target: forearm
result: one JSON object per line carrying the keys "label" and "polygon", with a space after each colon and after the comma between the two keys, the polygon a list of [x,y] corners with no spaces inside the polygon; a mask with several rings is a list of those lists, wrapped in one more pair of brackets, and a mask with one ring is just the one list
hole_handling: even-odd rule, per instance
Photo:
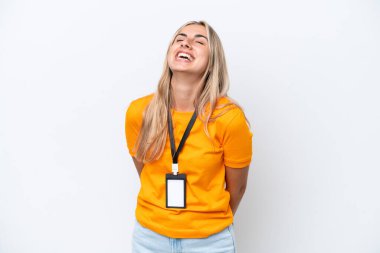
{"label": "forearm", "polygon": [[228,189],[228,188],[225,190],[229,191],[230,195],[230,201],[229,203],[233,213],[234,216],[238,208],[240,202],[244,194],[245,190],[245,188],[237,189]]}

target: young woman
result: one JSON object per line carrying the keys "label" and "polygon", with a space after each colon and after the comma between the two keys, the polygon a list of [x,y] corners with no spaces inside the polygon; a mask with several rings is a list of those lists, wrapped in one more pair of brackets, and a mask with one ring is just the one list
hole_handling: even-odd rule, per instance
{"label": "young woman", "polygon": [[221,41],[213,28],[204,21],[193,21],[185,24],[177,30],[170,42],[165,61],[164,69],[155,93],[132,101],[126,113],[126,135],[128,147],[140,178],[141,186],[137,201],[135,226],[132,241],[132,248],[135,253],[181,252],[208,253],[219,252],[228,253],[236,252],[233,224],[233,218],[246,187],[248,172],[252,154],[252,135],[242,109],[227,96],[229,82],[226,63]]}

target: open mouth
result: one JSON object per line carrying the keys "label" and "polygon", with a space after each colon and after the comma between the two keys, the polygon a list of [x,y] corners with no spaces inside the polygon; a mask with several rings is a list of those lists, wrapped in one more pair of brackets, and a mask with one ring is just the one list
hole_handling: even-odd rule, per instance
{"label": "open mouth", "polygon": [[193,60],[193,57],[189,54],[182,52],[180,52],[178,53],[176,58],[178,59],[182,59],[186,60],[190,62]]}

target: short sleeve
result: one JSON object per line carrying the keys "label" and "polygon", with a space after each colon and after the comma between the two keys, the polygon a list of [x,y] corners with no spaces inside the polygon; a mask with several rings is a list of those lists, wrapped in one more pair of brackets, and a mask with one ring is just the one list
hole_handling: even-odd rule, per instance
{"label": "short sleeve", "polygon": [[242,109],[236,108],[230,112],[234,114],[226,126],[222,144],[223,148],[224,156],[224,164],[229,167],[236,168],[243,168],[249,165],[251,161],[252,155],[252,140],[253,134],[250,130]]}
{"label": "short sleeve", "polygon": [[133,150],[141,127],[141,119],[139,118],[143,117],[137,113],[140,111],[135,108],[133,103],[131,103],[128,108],[126,112],[125,123],[125,132],[127,145],[129,152],[131,156],[135,156],[136,152]]}

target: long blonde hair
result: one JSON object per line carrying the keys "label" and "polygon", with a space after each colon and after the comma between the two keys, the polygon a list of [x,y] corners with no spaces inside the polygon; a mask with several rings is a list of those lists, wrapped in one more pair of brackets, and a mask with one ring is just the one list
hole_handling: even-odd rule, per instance
{"label": "long blonde hair", "polygon": [[168,111],[172,107],[171,86],[171,82],[172,72],[169,67],[168,62],[168,56],[170,47],[173,43],[175,38],[180,31],[186,26],[194,24],[205,26],[207,33],[209,50],[210,51],[208,65],[202,77],[203,86],[199,91],[197,95],[196,101],[194,101],[195,109],[204,124],[204,131],[208,137],[207,123],[216,119],[228,110],[229,105],[237,105],[237,103],[230,99],[231,102],[221,105],[221,108],[227,108],[217,115],[212,117],[218,98],[227,96],[227,92],[229,88],[229,80],[224,51],[220,40],[217,34],[211,26],[205,21],[191,21],[186,23],[177,30],[173,36],[168,47],[164,63],[164,68],[162,74],[158,83],[158,87],[150,103],[145,110],[141,129],[135,145],[136,159],[145,163],[159,159],[163,152],[165,146],[168,133],[167,123]]}

